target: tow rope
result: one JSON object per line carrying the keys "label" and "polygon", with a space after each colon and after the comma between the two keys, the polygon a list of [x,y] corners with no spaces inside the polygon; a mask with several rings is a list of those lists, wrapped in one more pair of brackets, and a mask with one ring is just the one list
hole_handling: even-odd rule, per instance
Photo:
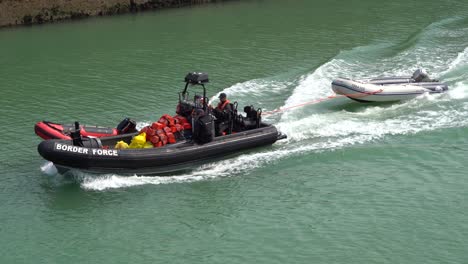
{"label": "tow rope", "polygon": [[324,98],[322,98],[292,106],[286,107],[281,107],[270,111],[266,111],[261,114],[263,115],[269,115],[277,113],[286,111],[292,109],[305,106],[307,105],[316,104],[325,101],[338,98],[345,97],[349,97],[356,98],[363,97],[379,93],[383,91],[381,88],[380,90],[373,92],[364,92],[357,94],[350,94],[336,95],[338,94],[328,96]]}

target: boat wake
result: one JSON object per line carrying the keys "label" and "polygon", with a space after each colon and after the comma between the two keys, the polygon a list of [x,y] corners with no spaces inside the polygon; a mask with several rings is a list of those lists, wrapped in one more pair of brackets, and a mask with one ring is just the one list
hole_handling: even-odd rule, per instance
{"label": "boat wake", "polygon": [[45,162],[40,168],[43,173],[47,175],[52,176],[56,175],[58,172],[56,168],[52,162]]}
{"label": "boat wake", "polygon": [[[411,45],[399,43],[392,45],[386,43],[354,48],[348,51],[343,51],[311,73],[287,78],[258,79],[236,84],[223,90],[238,101],[241,106],[251,102],[257,102],[266,111],[282,107],[288,107],[315,100],[331,95],[330,83],[335,77],[363,78],[372,76],[393,75],[409,75],[417,68],[425,68],[434,77],[440,76],[441,80],[449,84],[450,90],[447,94],[425,95],[410,101],[392,104],[360,104],[345,98],[332,100],[319,104],[296,109],[266,117],[268,121],[274,123],[280,130],[288,135],[288,139],[277,143],[271,147],[261,149],[260,152],[243,154],[230,158],[209,163],[186,174],[156,177],[105,175],[99,176],[82,174],[78,177],[81,187],[88,190],[102,190],[152,184],[184,183],[240,175],[246,175],[287,158],[293,158],[299,155],[310,154],[336,150],[358,144],[368,144],[389,136],[413,134],[447,128],[468,126],[468,46],[467,28],[456,27],[458,19],[448,19],[428,26],[411,39]],[[391,55],[387,50],[396,50]],[[403,46],[403,50],[398,49]]]}

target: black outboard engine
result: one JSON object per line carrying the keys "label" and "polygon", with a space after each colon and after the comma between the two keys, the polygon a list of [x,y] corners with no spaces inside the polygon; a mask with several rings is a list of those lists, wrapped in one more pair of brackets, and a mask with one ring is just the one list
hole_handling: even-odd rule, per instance
{"label": "black outboard engine", "polygon": [[255,109],[252,105],[250,106],[246,106],[244,107],[244,111],[246,114],[246,118],[244,118],[244,128],[246,129],[250,129],[259,128],[261,123],[261,115],[262,111],[260,108],[256,110]]}
{"label": "black outboard engine", "polygon": [[117,127],[119,134],[132,133],[137,131],[136,128],[136,123],[133,119],[127,118],[126,118],[120,122]]}
{"label": "black outboard engine", "polygon": [[423,69],[417,69],[413,74],[411,78],[417,82],[432,82],[433,80],[429,78],[429,77],[425,70]]}

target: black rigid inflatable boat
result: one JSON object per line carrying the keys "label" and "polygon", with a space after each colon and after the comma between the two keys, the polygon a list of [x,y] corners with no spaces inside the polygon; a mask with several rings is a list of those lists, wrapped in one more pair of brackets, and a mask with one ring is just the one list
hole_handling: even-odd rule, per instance
{"label": "black rigid inflatable boat", "polygon": [[[99,138],[81,136],[79,129],[79,124],[76,124],[76,130],[72,135],[72,140],[64,140],[52,139],[41,142],[38,146],[38,152],[45,159],[54,163],[60,173],[64,173],[72,169],[93,173],[116,173],[122,175],[152,175],[189,169],[194,165],[201,164],[207,160],[219,158],[239,151],[262,146],[270,145],[286,137],[277,130],[275,126],[261,122],[261,111],[255,111],[256,117],[248,114],[244,117],[235,111],[228,125],[229,127],[227,134],[215,136],[216,118],[211,115],[211,111],[207,104],[206,90],[203,83],[208,82],[207,74],[191,73],[186,77],[186,85],[184,90],[179,96],[178,113],[189,112],[197,109],[197,103],[202,103],[198,105],[207,112],[207,127],[213,131],[213,138],[207,143],[200,143],[194,138],[183,139],[173,144],[168,144],[162,147],[134,149],[115,149],[116,142],[122,141],[129,143],[139,132],[135,133]],[[203,100],[199,100],[201,96],[194,96],[194,102],[188,100],[187,88],[189,84],[203,86]],[[250,111],[252,107],[245,107]]]}
{"label": "black rigid inflatable boat", "polygon": [[129,142],[132,135],[103,138],[83,138],[83,146],[74,146],[72,140],[47,140],[40,143],[38,149],[41,156],[53,163],[62,174],[70,169],[78,169],[89,172],[96,173],[141,174],[156,174],[182,170],[209,159],[217,158],[247,149],[272,144],[283,137],[273,125],[266,125],[259,128],[233,134],[217,137],[213,141],[201,145],[188,140],[158,148],[140,149],[103,149],[102,146],[112,146],[121,140]]}

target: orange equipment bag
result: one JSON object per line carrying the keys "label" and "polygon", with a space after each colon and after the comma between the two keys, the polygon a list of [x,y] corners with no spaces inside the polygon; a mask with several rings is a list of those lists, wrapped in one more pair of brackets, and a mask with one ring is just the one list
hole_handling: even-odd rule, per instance
{"label": "orange equipment bag", "polygon": [[169,143],[172,144],[176,143],[176,140],[174,134],[170,132],[168,132],[166,133],[167,137]]}
{"label": "orange equipment bag", "polygon": [[157,122],[163,125],[163,127],[167,126],[168,124],[167,120],[163,117],[161,117]]}
{"label": "orange equipment bag", "polygon": [[182,125],[178,124],[176,124],[175,127],[177,131],[181,131],[185,129],[184,128]]}
{"label": "orange equipment bag", "polygon": [[150,142],[153,143],[154,146],[156,146],[155,143],[156,145],[159,141],[160,143],[160,138],[156,135],[155,135],[150,138]]}
{"label": "orange equipment bag", "polygon": [[167,114],[165,114],[161,117],[166,119],[168,124],[166,125],[171,126],[175,125],[175,122],[173,117]]}
{"label": "orange equipment bag", "polygon": [[166,145],[168,140],[167,141],[167,136],[162,134],[160,136],[159,134],[160,141],[164,144],[162,145]]}
{"label": "orange equipment bag", "polygon": [[156,129],[154,130],[162,129],[164,128],[164,124],[160,123],[158,122],[160,121],[152,123],[151,128]]}

